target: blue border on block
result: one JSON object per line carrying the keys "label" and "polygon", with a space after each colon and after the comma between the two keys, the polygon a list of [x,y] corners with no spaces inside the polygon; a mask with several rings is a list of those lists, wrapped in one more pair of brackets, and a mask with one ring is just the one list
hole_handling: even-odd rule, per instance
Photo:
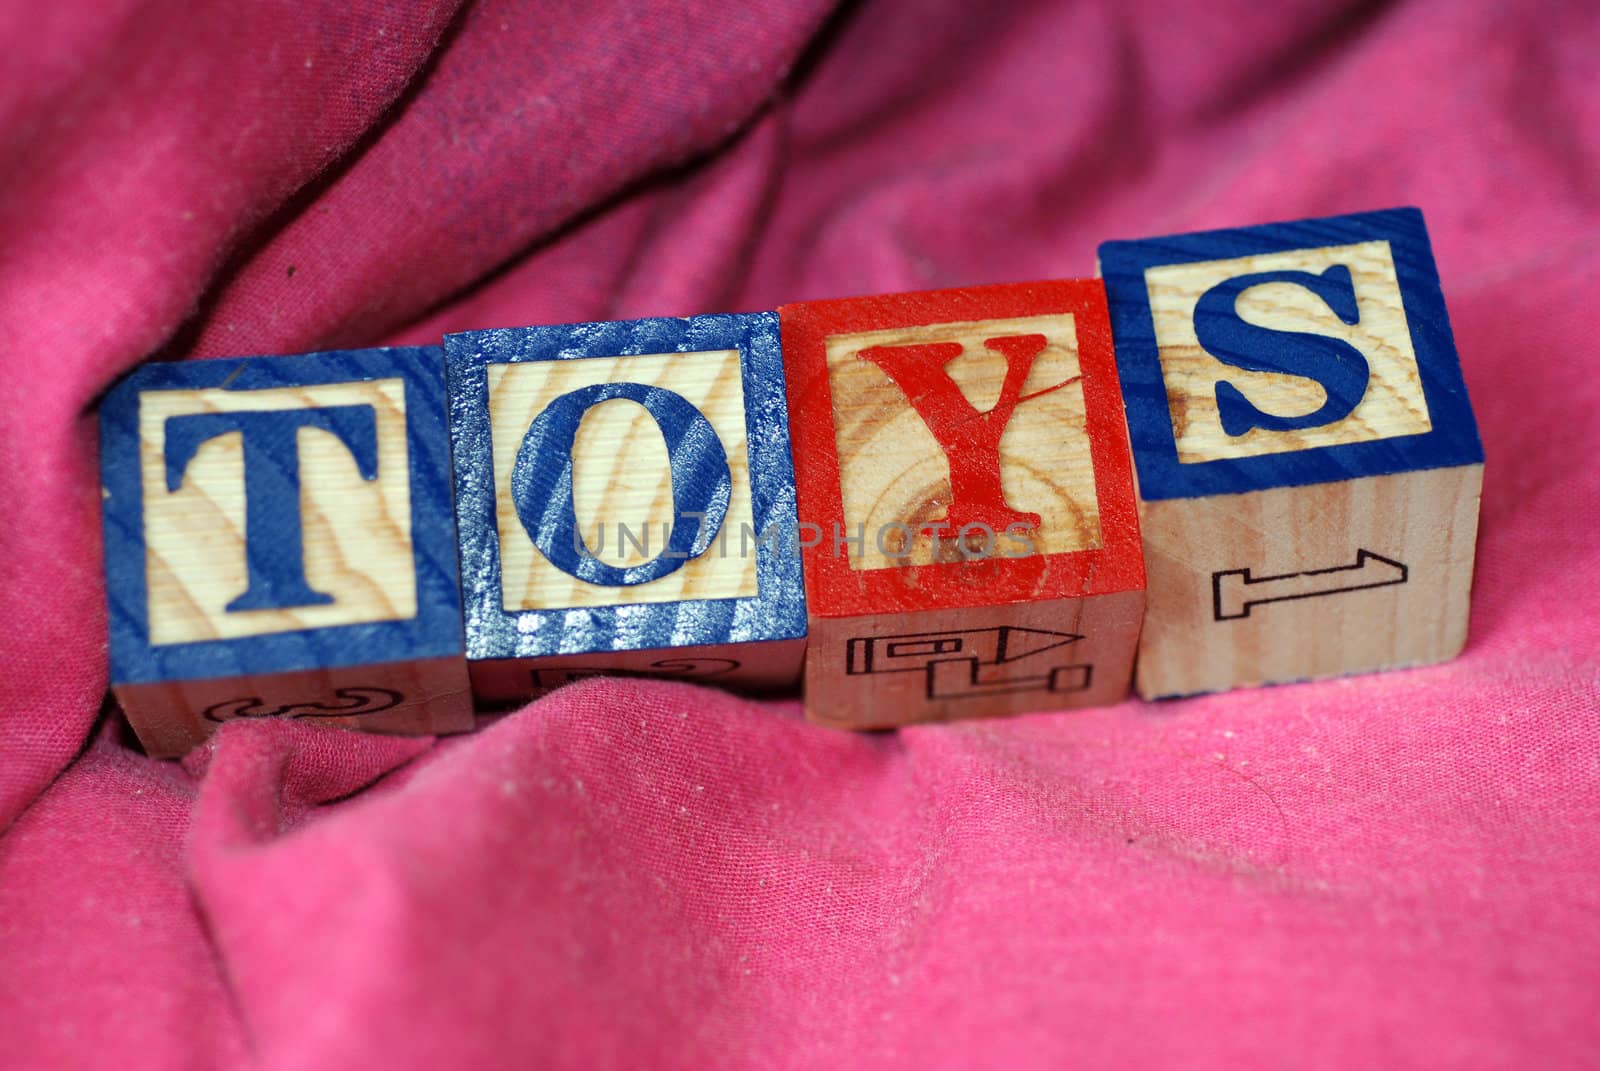
{"label": "blue border on block", "polygon": [[[1328,482],[1482,462],[1484,455],[1462,374],[1422,213],[1417,208],[1399,208],[1357,214],[1140,240],[1107,242],[1098,247],[1101,271],[1107,291],[1117,361],[1142,499],[1149,500],[1191,498]],[[1155,267],[1374,241],[1389,241],[1432,426],[1429,433],[1295,451],[1193,463],[1179,463],[1144,272]]]}
{"label": "blue border on block", "polygon": [[493,455],[488,406],[487,367],[493,364],[738,349],[740,353],[754,524],[758,534],[775,522],[787,542],[795,538],[797,510],[778,316],[771,312],[571,324],[468,332],[445,337],[466,622],[468,659],[506,659],[799,639],[808,634],[801,560],[793,545],[755,544],[758,594],[750,597],[506,612],[503,603]]}
{"label": "blue border on block", "polygon": [[[113,684],[236,677],[459,656],[464,652],[452,504],[442,354],[440,347],[397,347],[276,357],[258,357],[150,364],[136,369],[110,392],[100,407],[102,509]],[[417,616],[408,620],[375,622],[161,646],[150,646],[138,422],[140,394],[147,391],[221,388],[238,392],[373,380],[398,377],[404,380],[413,546],[417,585]]]}

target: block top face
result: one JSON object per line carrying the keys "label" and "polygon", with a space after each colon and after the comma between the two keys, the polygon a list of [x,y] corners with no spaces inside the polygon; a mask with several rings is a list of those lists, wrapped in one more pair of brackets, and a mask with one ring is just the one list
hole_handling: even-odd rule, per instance
{"label": "block top face", "polygon": [[805,635],[805,603],[795,536],[793,472],[776,317],[770,313],[559,325],[462,333],[446,338],[470,658],[513,658],[800,638]]}
{"label": "block top face", "polygon": [[229,677],[460,655],[462,648],[442,356],[435,346],[145,365],[118,384],[101,404],[101,468],[113,683]]}
{"label": "block top face", "polygon": [[1100,252],[1141,495],[1146,500],[1199,497],[1482,462],[1483,457],[1422,215],[1416,208],[1103,244]]}
{"label": "block top face", "polygon": [[802,526],[815,525],[822,533],[804,553],[813,613],[822,616],[846,616],[938,607],[975,607],[1141,588],[1143,577],[1126,436],[1102,288],[1096,280],[1017,284],[793,304],[780,308],[798,466]]}

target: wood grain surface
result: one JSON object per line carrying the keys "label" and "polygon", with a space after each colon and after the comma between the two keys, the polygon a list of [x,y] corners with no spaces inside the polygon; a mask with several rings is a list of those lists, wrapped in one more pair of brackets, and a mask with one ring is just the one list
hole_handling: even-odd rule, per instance
{"label": "wood grain surface", "polygon": [[[750,597],[757,593],[756,556],[740,552],[742,530],[753,529],[748,448],[740,354],[731,350],[489,364],[487,371],[504,610],[516,611]],[[534,545],[518,516],[510,487],[518,449],[532,421],[555,399],[581,387],[607,382],[632,382],[671,389],[699,409],[720,437],[733,481],[732,495],[723,529],[704,553],[659,579],[623,588],[590,584],[553,565]],[[596,404],[583,419],[573,446],[574,508],[584,543],[598,560],[619,567],[638,566],[660,554],[674,517],[671,475],[664,439],[656,422],[642,406],[621,398]],[[636,538],[619,538],[623,527]]]}
{"label": "wood grain surface", "polygon": [[1217,691],[1240,686],[1308,679],[1437,662],[1456,656],[1466,639],[1483,466],[1479,464],[1232,495],[1144,502],[1141,510],[1150,598],[1136,674],[1136,690],[1146,698]]}
{"label": "wood grain surface", "polygon": [[[954,343],[963,351],[943,368],[975,410],[987,413],[996,405],[1007,370],[1005,356],[985,343],[997,337],[1040,334],[1047,340],[1023,383],[1021,400],[1008,422],[999,449],[1001,485],[1008,506],[1040,515],[1039,527],[1028,534],[1035,553],[1052,554],[1098,548],[1101,537],[1073,315],[1059,314],[975,322],[909,326],[829,336],[826,349],[846,531],[862,527],[868,536],[859,549],[847,548],[852,569],[886,569],[951,560],[954,540],[941,545],[919,526],[946,516],[951,498],[948,458],[926,423],[887,374],[861,354],[873,347]],[[895,525],[905,525],[915,536],[907,541]],[[1000,553],[1010,549],[1010,540],[1001,540]]]}
{"label": "wood grain surface", "polygon": [[[410,619],[417,611],[404,380],[388,379],[244,391],[217,389],[143,391],[139,400],[139,460],[143,498],[150,643],[156,645],[255,636],[358,623]],[[297,431],[305,575],[310,588],[332,597],[332,603],[276,609],[226,611],[226,605],[246,590],[245,485],[241,433],[222,434],[199,447],[176,489],[168,492],[165,471],[165,428],[167,419],[185,414],[298,409],[350,405],[371,405],[377,417],[377,478],[364,480],[349,449],[328,431],[307,427]]]}
{"label": "wood grain surface", "polygon": [[[1425,433],[1432,428],[1388,241],[1378,240],[1347,245],[1162,266],[1145,271],[1160,360],[1180,462],[1191,463],[1285,452]],[[1265,283],[1246,290],[1237,300],[1237,313],[1247,323],[1284,332],[1303,332],[1347,341],[1366,358],[1370,372],[1366,392],[1359,405],[1345,418],[1312,428],[1291,430],[1251,429],[1243,435],[1229,436],[1218,415],[1217,385],[1226,379],[1262,412],[1289,417],[1316,412],[1326,395],[1316,381],[1303,376],[1251,371],[1221,362],[1200,347],[1194,325],[1195,306],[1205,291],[1229,279],[1262,272],[1295,271],[1317,274],[1335,265],[1349,268],[1359,311],[1358,323],[1346,324],[1309,289],[1288,283]]]}

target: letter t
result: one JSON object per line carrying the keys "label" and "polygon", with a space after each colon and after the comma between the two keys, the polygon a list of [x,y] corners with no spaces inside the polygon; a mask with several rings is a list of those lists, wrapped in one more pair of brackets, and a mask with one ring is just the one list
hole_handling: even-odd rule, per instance
{"label": "letter t", "polygon": [[166,483],[168,491],[177,491],[198,448],[215,437],[237,431],[241,434],[246,508],[245,548],[248,577],[246,591],[226,605],[227,612],[328,604],[333,597],[312,589],[305,578],[299,466],[298,431],[308,426],[332,433],[349,449],[364,480],[377,477],[376,413],[371,405],[348,405],[323,408],[187,414],[168,418],[165,424]]}

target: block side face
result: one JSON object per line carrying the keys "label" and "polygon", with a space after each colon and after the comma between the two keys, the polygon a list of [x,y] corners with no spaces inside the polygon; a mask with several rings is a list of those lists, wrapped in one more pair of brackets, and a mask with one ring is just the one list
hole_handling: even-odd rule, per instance
{"label": "block side face", "polygon": [[[464,333],[446,338],[469,659],[518,659],[804,638],[805,604],[799,559],[792,549],[796,521],[784,380],[774,313],[549,326]],[[649,521],[645,543],[633,522],[619,555],[619,520],[605,515],[611,508]],[[596,525],[609,525],[609,547],[602,548]],[[654,460],[655,476],[638,473]]]}
{"label": "block side face", "polygon": [[804,638],[723,645],[705,645],[637,651],[613,651],[532,658],[480,660],[470,664],[473,693],[484,703],[500,705],[524,702],[570,683],[595,677],[614,677],[681,681],[741,692],[764,693],[790,689],[798,682],[807,642]]}
{"label": "block side face", "polygon": [[869,729],[1036,711],[1066,710],[1117,703],[1127,696],[1144,604],[1144,592],[1137,590],[1068,600],[1046,600],[1011,606],[814,620],[806,661],[804,694],[808,719],[838,728]]}
{"label": "block side face", "polygon": [[1251,491],[1482,462],[1483,456],[1422,216],[1415,208],[1101,245],[1100,250],[1142,499],[1146,501]]}
{"label": "block side face", "polygon": [[403,663],[306,670],[252,677],[162,681],[114,685],[114,693],[145,750],[157,758],[179,757],[201,743],[227,721],[285,717],[324,727],[404,735],[430,735],[467,731],[473,727],[474,717],[466,664],[459,656]]}
{"label": "block side face", "polygon": [[113,683],[245,677],[323,667],[460,656],[462,643],[441,352],[433,346],[147,365],[135,371],[108,396],[100,410],[104,533]]}
{"label": "block side face", "polygon": [[1442,661],[1457,655],[1466,639],[1482,473],[1480,464],[1201,499],[1160,500],[1142,504],[1149,582],[1149,601],[1136,676],[1136,689],[1146,698],[1188,695],[1257,684],[1296,681]]}
{"label": "block side face", "polygon": [[804,552],[812,617],[836,617],[946,605],[972,607],[1140,588],[1143,581],[1129,454],[1102,288],[1095,281],[1081,279],[792,304],[781,308],[801,511],[812,544]]}

